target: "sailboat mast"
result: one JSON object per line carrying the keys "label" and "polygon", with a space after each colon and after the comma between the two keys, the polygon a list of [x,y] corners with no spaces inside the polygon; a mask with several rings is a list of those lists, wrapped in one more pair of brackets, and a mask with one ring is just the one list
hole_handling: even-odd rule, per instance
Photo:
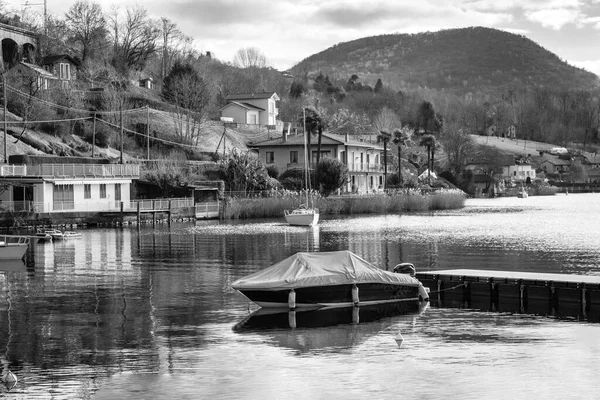
{"label": "sailboat mast", "polygon": [[306,122],[306,118],[305,107],[303,107],[303,120],[304,142],[304,156],[305,174],[304,172],[305,177],[305,181],[306,201],[307,207],[309,207],[308,184],[308,175],[309,171],[307,149],[307,141]]}

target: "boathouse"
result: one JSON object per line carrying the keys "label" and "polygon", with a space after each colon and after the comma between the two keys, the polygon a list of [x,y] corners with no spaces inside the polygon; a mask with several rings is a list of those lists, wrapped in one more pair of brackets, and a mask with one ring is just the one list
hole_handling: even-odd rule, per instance
{"label": "boathouse", "polygon": [[14,155],[9,157],[9,163],[0,166],[0,206],[6,210],[42,213],[67,212],[102,212],[122,209],[124,203],[130,203],[132,182],[140,177],[140,167],[136,164],[113,164],[107,159],[76,157],[66,157],[23,155]]}

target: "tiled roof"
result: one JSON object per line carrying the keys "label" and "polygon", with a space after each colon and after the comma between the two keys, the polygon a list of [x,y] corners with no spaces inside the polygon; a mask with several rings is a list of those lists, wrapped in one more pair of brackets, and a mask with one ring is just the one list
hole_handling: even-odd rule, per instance
{"label": "tiled roof", "polygon": [[38,66],[37,65],[24,62],[21,62],[22,65],[32,70],[38,74],[45,77],[49,79],[58,79],[58,78],[49,72]]}
{"label": "tiled roof", "polygon": [[65,54],[61,54],[63,55],[54,55],[43,57],[41,63],[42,65],[53,64],[64,59],[66,59],[72,63],[79,66],[79,62],[69,55]]}
{"label": "tiled roof", "polygon": [[226,97],[225,100],[230,101],[240,100],[263,99],[268,99],[272,97],[274,94],[276,97],[276,92],[263,92],[261,93],[247,93],[231,94]]}
{"label": "tiled roof", "polygon": [[551,158],[553,159],[548,158],[550,159],[546,159],[541,163],[547,162],[551,164],[556,166],[563,165],[569,165],[571,164],[570,161],[564,160],[557,158]]}
{"label": "tiled roof", "polygon": [[221,108],[220,110],[222,110],[232,105],[237,105],[235,106],[241,107],[248,110],[252,110],[267,111],[264,109],[248,103],[235,101],[231,101],[231,102]]}
{"label": "tiled roof", "polygon": [[[363,142],[353,139],[347,139],[343,136],[323,132],[322,137],[322,145],[349,145],[353,146],[371,148],[375,150],[383,150],[383,147],[377,144],[368,142]],[[252,144],[257,147],[276,146],[285,146],[304,145],[304,137],[301,133],[297,135],[288,135],[286,141],[283,141],[283,136],[276,138]],[[313,137],[311,140],[311,145],[316,144],[318,139]]]}

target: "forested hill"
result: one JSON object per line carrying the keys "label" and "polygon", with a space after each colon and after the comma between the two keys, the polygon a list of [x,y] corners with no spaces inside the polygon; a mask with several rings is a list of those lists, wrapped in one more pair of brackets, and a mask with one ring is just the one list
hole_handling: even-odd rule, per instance
{"label": "forested hill", "polygon": [[449,89],[456,92],[483,91],[493,91],[522,86],[544,86],[559,89],[588,89],[600,86],[600,78],[594,74],[582,69],[572,66],[526,37],[499,30],[480,27],[472,27],[414,34],[394,34],[368,37],[339,44],[305,59],[292,68],[291,72],[296,76],[313,75],[321,71],[332,78],[343,79],[357,73],[363,82],[374,84],[379,77],[387,85],[398,90],[407,88],[426,87],[433,89]]}

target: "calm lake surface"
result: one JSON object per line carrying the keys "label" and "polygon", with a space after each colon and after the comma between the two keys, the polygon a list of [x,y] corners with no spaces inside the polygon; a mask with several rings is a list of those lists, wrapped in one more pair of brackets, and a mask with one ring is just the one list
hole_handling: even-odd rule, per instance
{"label": "calm lake surface", "polygon": [[[289,227],[282,220],[262,220],[220,224],[216,222],[186,223],[135,228],[82,230],[83,238],[30,246],[25,264],[3,262],[0,268],[0,361],[18,376],[18,384],[9,390],[0,385],[0,397],[11,399],[392,399],[598,399],[600,386],[600,324],[581,319],[431,306],[418,310],[376,309],[359,308],[357,316],[350,310],[327,314],[265,315],[229,286],[234,280],[270,265],[298,251],[327,251],[347,249],[388,270],[400,262],[412,262],[420,271],[461,268],[583,274],[600,276],[600,193],[527,198],[470,199],[463,210],[423,214],[326,218],[315,228]],[[297,328],[289,328],[292,316]]]}

